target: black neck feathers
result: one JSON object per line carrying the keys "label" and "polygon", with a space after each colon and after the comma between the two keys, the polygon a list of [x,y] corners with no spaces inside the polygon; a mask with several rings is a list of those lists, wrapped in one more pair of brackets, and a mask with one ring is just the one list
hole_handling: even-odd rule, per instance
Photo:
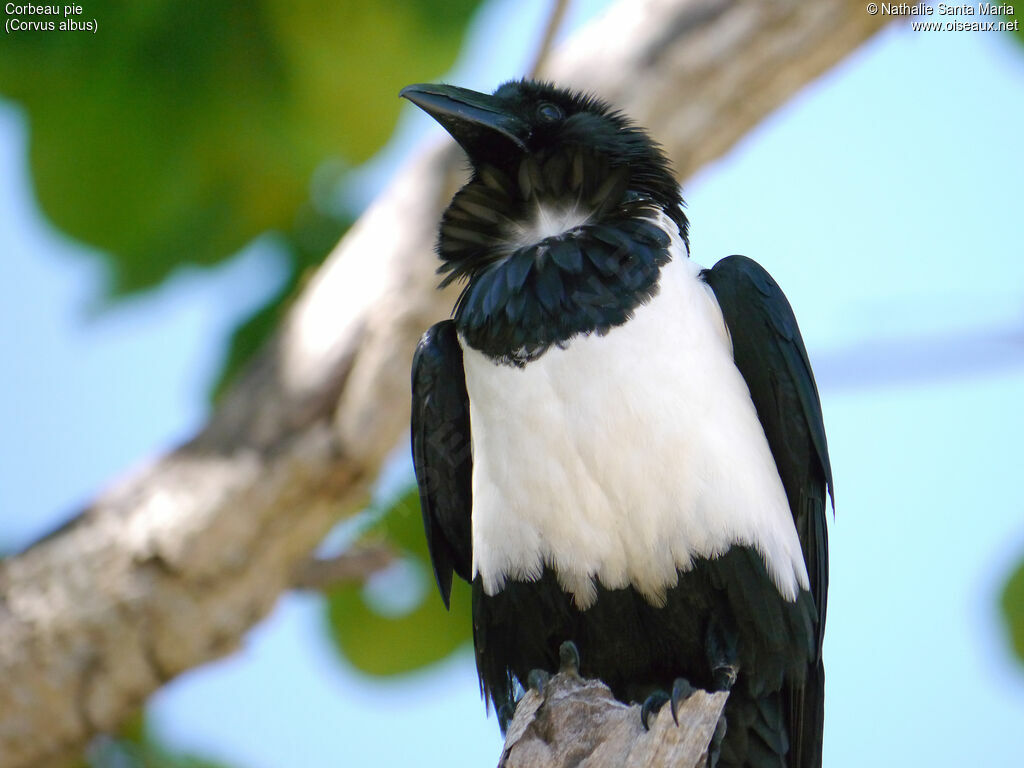
{"label": "black neck feathers", "polygon": [[[660,268],[670,260],[670,236],[656,221],[676,227],[685,241],[686,221],[677,201],[674,216],[640,184],[628,165],[611,166],[602,154],[579,148],[524,156],[513,176],[489,164],[476,165],[472,180],[456,196],[443,217],[438,248],[442,261],[443,285],[459,279],[467,282],[452,313],[460,333],[469,345],[501,363],[523,365],[555,345],[564,345],[575,336],[605,332],[628,321],[635,309],[656,294]],[[548,233],[537,222],[542,215],[566,221],[564,231]]]}

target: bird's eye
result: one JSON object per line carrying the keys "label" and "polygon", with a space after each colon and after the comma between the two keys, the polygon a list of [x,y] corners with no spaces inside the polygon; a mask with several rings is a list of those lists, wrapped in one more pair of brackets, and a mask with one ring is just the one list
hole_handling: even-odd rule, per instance
{"label": "bird's eye", "polygon": [[564,117],[562,110],[555,104],[545,102],[539,105],[537,109],[537,114],[540,119],[546,122],[555,122],[560,120]]}

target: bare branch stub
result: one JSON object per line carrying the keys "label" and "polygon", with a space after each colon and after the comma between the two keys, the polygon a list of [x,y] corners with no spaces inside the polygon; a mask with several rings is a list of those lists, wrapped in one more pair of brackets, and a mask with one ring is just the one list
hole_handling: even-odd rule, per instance
{"label": "bare branch stub", "polygon": [[561,26],[571,0],[552,0],[552,8],[546,23],[543,35],[538,47],[534,60],[529,70],[529,78],[535,79],[544,77],[546,65],[553,47],[555,38]]}
{"label": "bare branch stub", "polygon": [[300,565],[293,578],[292,587],[298,589],[324,591],[351,584],[361,584],[373,574],[385,568],[395,560],[395,552],[389,546],[364,546],[351,549],[331,558],[311,558]]}
{"label": "bare branch stub", "polygon": [[581,678],[573,673],[561,672],[546,681],[542,693],[529,689],[520,701],[507,733],[499,768],[567,768],[583,765],[589,768],[700,768],[706,765],[708,749],[728,697],[726,692],[710,693],[698,690],[679,706],[677,725],[668,706],[663,707],[646,732],[640,722],[640,705],[627,705],[615,699],[603,682]]}

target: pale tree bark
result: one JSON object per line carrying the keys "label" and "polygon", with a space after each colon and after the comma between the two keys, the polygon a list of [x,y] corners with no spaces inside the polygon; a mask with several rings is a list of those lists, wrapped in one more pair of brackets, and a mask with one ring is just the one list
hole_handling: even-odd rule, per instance
{"label": "pale tree bark", "polygon": [[[334,521],[358,508],[379,465],[407,428],[410,356],[420,332],[449,312],[453,296],[435,291],[433,244],[440,212],[458,185],[463,161],[450,145],[426,150],[411,162],[349,232],[298,299],[275,336],[193,440],[115,484],[71,524],[0,566],[0,766],[15,768],[53,764],[78,751],[94,733],[114,727],[160,685],[178,673],[235,649],[244,632],[267,612]],[[719,155],[795,91],[850,52],[884,24],[882,16],[868,16],[861,0],[761,0],[625,0],[551,57],[547,77],[596,92],[620,106],[664,144],[682,179]]]}
{"label": "pale tree bark", "polygon": [[729,693],[696,691],[678,706],[675,719],[667,703],[656,715],[649,716],[649,731],[642,726],[640,704],[627,705],[616,700],[607,686],[597,681],[582,679],[572,672],[563,671],[551,678],[540,691],[528,690],[517,705],[515,716],[509,727],[498,768],[706,768],[712,741]]}

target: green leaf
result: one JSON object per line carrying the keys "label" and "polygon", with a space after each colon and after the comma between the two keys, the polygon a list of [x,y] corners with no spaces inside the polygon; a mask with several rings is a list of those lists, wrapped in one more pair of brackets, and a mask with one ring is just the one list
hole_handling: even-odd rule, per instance
{"label": "green leaf", "polygon": [[1000,19],[1009,22],[1016,22],[1016,28],[1012,32],[1017,42],[1024,45],[1024,26],[1021,14],[1016,11],[1016,7],[1014,7],[1014,13],[1004,15]]}
{"label": "green leaf", "polygon": [[85,6],[85,16],[98,21],[98,32],[18,32],[7,35],[0,49],[0,92],[24,105],[30,122],[30,170],[43,212],[64,232],[108,253],[113,292],[137,291],[155,285],[181,263],[212,264],[228,257],[265,231],[291,232],[297,212],[309,200],[312,172],[328,159],[339,159],[350,167],[367,159],[388,139],[401,105],[396,93],[404,83],[434,78],[452,64],[474,2],[398,0],[386,3],[294,2],[287,0],[208,0],[204,2],[94,0]]}
{"label": "green leaf", "polygon": [[1004,616],[1007,622],[1013,649],[1019,660],[1024,662],[1024,560],[1022,560],[1005,585],[1001,597],[1001,605]]}
{"label": "green leaf", "polygon": [[38,203],[53,223],[67,234],[99,249],[109,268],[109,290],[114,297],[155,286],[182,264],[214,265],[268,231],[277,233],[285,245],[288,275],[283,289],[236,330],[214,393],[219,394],[270,334],[310,267],[320,263],[352,221],[350,216],[310,203],[324,168],[334,168],[333,187],[346,170],[369,158],[388,139],[402,104],[396,94],[405,83],[433,79],[452,65],[476,0],[393,0],[389,3],[293,2],[286,0],[209,0],[205,2],[97,0],[86,5],[82,16],[98,23],[98,32],[19,32],[7,35],[0,49],[0,91],[26,108],[30,129],[30,165]]}
{"label": "green leaf", "polygon": [[446,612],[439,595],[432,590],[426,599],[412,612],[397,619],[382,615],[369,606],[358,588],[339,589],[328,597],[328,617],[331,635],[344,658],[360,671],[373,676],[391,676],[407,673],[444,659],[468,642],[471,636],[471,620],[469,586],[462,582],[452,586],[451,612]]}
{"label": "green leaf", "polygon": [[468,642],[471,637],[471,597],[469,585],[457,579],[453,585],[450,611],[446,611],[433,580],[417,494],[414,489],[404,495],[384,514],[372,533],[385,539],[408,558],[420,583],[413,609],[399,616],[385,614],[369,600],[365,589],[355,586],[334,590],[327,598],[327,615],[330,633],[338,650],[351,664],[364,673],[380,676],[390,676],[409,672],[443,659]]}

